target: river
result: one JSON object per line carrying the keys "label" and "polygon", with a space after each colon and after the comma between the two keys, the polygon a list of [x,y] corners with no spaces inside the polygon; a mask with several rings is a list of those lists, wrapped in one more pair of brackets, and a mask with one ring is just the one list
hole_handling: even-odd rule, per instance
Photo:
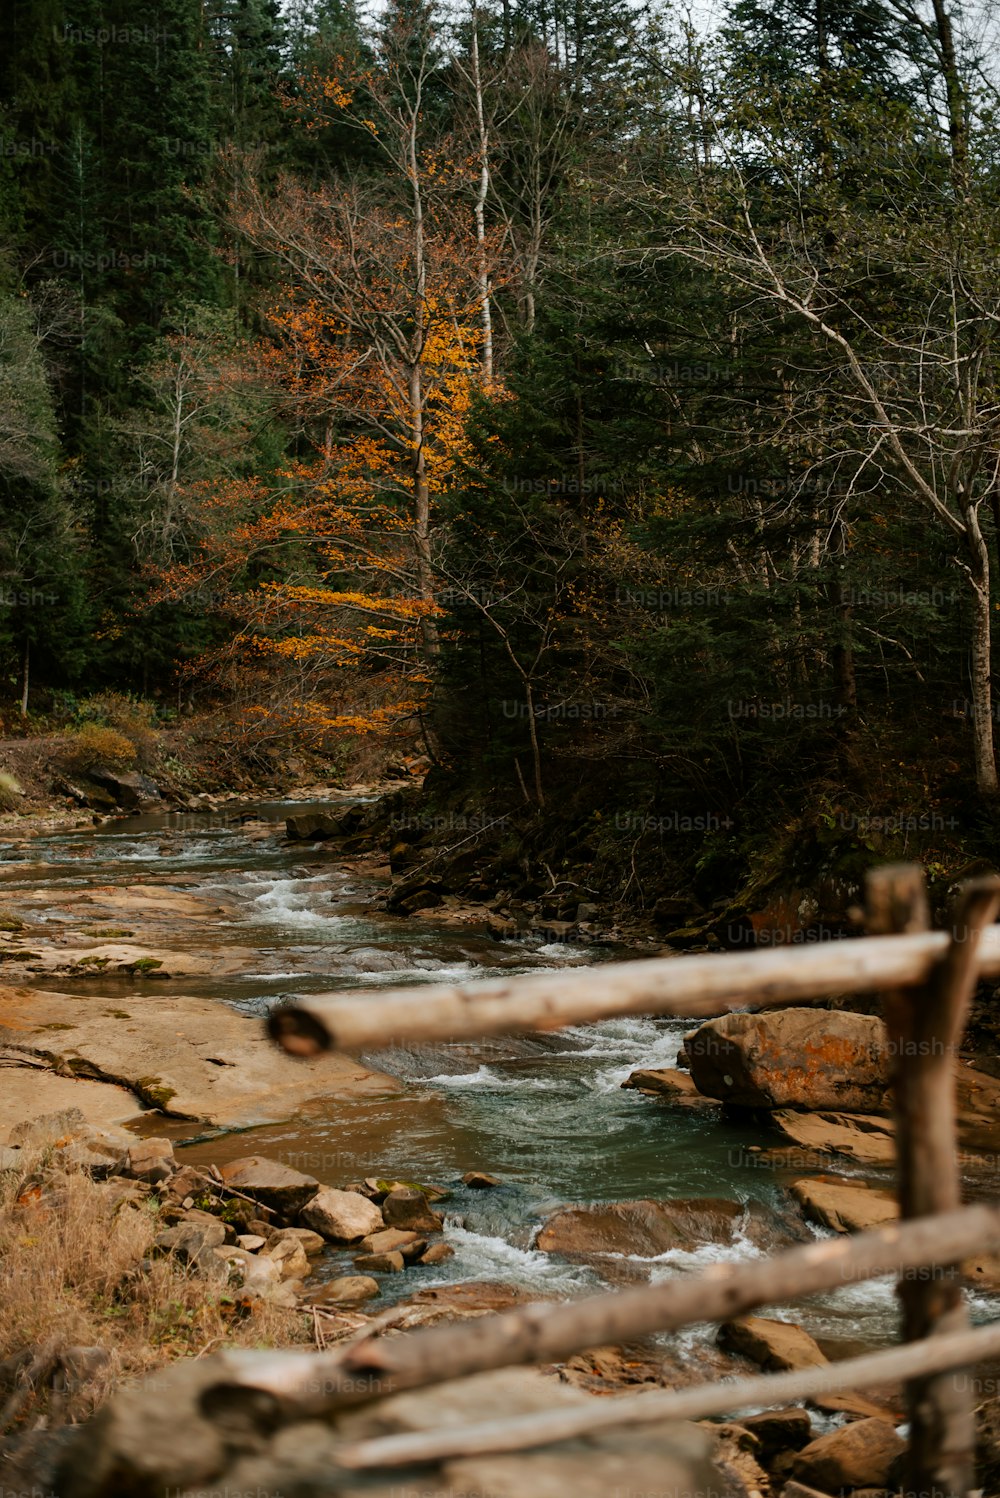
{"label": "river", "polygon": [[[370,1052],[361,1059],[404,1083],[399,1094],[349,1103],[312,1103],[290,1122],[208,1137],[197,1126],[150,1115],[146,1132],[169,1133],[189,1163],[218,1162],[252,1153],[271,1156],[337,1186],[369,1175],[433,1183],[447,1188],[446,1237],[456,1254],[448,1263],[381,1278],[384,1302],[419,1288],[463,1280],[495,1280],[562,1296],[601,1286],[597,1271],[539,1252],[532,1244],[543,1218],[562,1204],[646,1197],[724,1197],[787,1211],[786,1174],[757,1163],[754,1148],[776,1142],[716,1114],[669,1107],[620,1085],[635,1068],[673,1065],[688,1022],[636,1018],[568,1029],[558,1034]],[[371,908],[382,884],[333,850],[285,843],[280,836],[286,814],[313,805],[299,801],[237,805],[215,813],[157,813],[106,822],[98,828],[42,837],[0,848],[0,899],[16,909],[18,889],[51,889],[54,901],[70,886],[151,883],[217,895],[221,912],[211,938],[218,948],[252,948],[252,970],[233,975],[165,980],[103,976],[47,984],[105,996],[194,994],[236,1007],[252,1025],[276,1002],[309,991],[412,985],[417,1003],[421,984],[591,963],[608,954],[583,946],[496,940],[427,919],[402,921]],[[895,1299],[890,1281],[838,1290],[783,1311],[837,1351],[886,1342],[896,1335]],[[751,1257],[768,1250],[741,1237],[733,1244],[609,1264],[610,1279],[661,1278],[722,1258]],[[469,1170],[487,1171],[503,1183],[497,1190],[469,1190],[459,1180]],[[350,1257],[330,1252],[319,1270],[325,1278],[350,1269]],[[1000,1315],[1000,1301],[974,1297],[976,1319]]]}

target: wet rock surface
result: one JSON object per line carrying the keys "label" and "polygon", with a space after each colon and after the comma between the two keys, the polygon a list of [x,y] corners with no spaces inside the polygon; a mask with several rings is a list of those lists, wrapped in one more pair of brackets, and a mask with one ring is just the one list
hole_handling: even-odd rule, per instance
{"label": "wet rock surface", "polygon": [[687,1038],[685,1047],[693,1079],[700,1092],[734,1106],[748,1108],[822,1110],[878,1114],[886,1109],[891,1065],[883,1022],[878,1017],[842,1012],[791,1008],[757,1014],[733,1013],[709,1021]]}

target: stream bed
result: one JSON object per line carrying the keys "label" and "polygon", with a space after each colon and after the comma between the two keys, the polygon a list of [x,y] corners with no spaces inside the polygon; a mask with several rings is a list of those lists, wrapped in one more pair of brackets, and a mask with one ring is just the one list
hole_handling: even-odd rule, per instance
{"label": "stream bed", "polygon": [[[755,1151],[776,1141],[716,1114],[674,1107],[620,1086],[633,1069],[673,1065],[688,1021],[637,1018],[610,1021],[550,1034],[367,1052],[361,1059],[401,1082],[398,1092],[350,1101],[312,1102],[289,1122],[209,1136],[198,1126],[150,1114],[146,1131],[170,1135],[186,1163],[218,1163],[251,1153],[270,1156],[335,1186],[370,1176],[434,1183],[447,1189],[445,1237],[456,1253],[447,1263],[380,1277],[384,1304],[424,1287],[473,1280],[499,1281],[562,1297],[601,1287],[598,1271],[539,1251],[533,1244],[543,1218],[562,1205],[638,1198],[721,1197],[788,1211],[784,1187],[793,1174],[764,1167]],[[54,915],[60,893],[90,885],[156,884],[218,898],[210,943],[253,951],[252,971],[171,980],[107,975],[38,985],[107,996],[193,994],[233,1006],[253,1025],[275,1004],[299,993],[411,985],[418,1003],[420,985],[592,963],[624,954],[596,947],[506,940],[428,919],[402,920],[372,908],[384,881],[322,845],[289,845],[281,836],[286,815],[319,803],[274,801],[206,813],[154,813],[0,847],[0,903],[14,907],[19,890],[52,890]],[[842,1289],[778,1311],[845,1353],[892,1340],[898,1328],[893,1285],[883,1281]],[[604,1280],[658,1279],[721,1259],[756,1257],[771,1247],[738,1235],[735,1243],[647,1260],[623,1259],[601,1268]],[[469,1190],[460,1179],[469,1170],[489,1172],[502,1183],[494,1190]],[[350,1255],[330,1252],[318,1270],[324,1278],[351,1271]],[[1000,1301],[973,1296],[976,1320],[1000,1315]],[[706,1340],[707,1328],[695,1328],[686,1340]]]}

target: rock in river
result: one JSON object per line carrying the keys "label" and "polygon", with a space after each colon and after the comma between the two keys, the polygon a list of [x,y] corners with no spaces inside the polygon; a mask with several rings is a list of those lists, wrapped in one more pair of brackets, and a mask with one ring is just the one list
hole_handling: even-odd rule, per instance
{"label": "rock in river", "polygon": [[693,1080],[701,1092],[735,1106],[770,1109],[788,1108],[872,1114],[885,1111],[890,1061],[884,1024],[878,1017],[842,1012],[795,1008],[756,1014],[731,1013],[707,1022],[685,1040]]}
{"label": "rock in river", "polygon": [[281,1164],[262,1157],[252,1156],[236,1160],[222,1166],[220,1173],[226,1186],[244,1194],[287,1217],[296,1214],[319,1191],[319,1183],[313,1178]]}
{"label": "rock in river", "polygon": [[785,1221],[758,1202],[742,1204],[722,1199],[640,1200],[567,1208],[555,1214],[543,1226],[536,1241],[539,1250],[584,1258],[603,1255],[620,1255],[652,1258],[674,1249],[690,1250],[712,1243],[731,1244],[742,1238],[766,1249],[805,1238],[807,1232],[792,1221]]}
{"label": "rock in river", "polygon": [[792,1472],[795,1479],[818,1486],[822,1492],[835,1493],[863,1488],[889,1489],[892,1481],[894,1466],[905,1449],[905,1444],[888,1421],[871,1418],[854,1422],[817,1438],[800,1451],[793,1463]]}
{"label": "rock in river", "polygon": [[305,1205],[301,1214],[306,1225],[320,1233],[327,1239],[338,1242],[355,1242],[379,1231],[384,1225],[382,1213],[374,1203],[358,1193],[324,1188]]}

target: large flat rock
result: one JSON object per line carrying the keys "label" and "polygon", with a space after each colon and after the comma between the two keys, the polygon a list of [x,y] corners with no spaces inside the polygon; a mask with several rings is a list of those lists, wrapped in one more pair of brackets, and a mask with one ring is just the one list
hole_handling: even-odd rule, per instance
{"label": "large flat rock", "polygon": [[[71,1086],[76,1076],[127,1088],[136,1099],[169,1115],[231,1128],[287,1119],[306,1101],[320,1097],[353,1097],[401,1090],[399,1082],[343,1056],[326,1054],[313,1060],[291,1059],[268,1040],[261,1022],[243,1017],[224,1003],[205,999],[159,995],[113,999],[18,988],[0,988],[0,1041],[7,1059],[43,1060]],[[26,1115],[23,1108],[8,1105],[6,1078],[12,1074],[8,1065],[0,1095],[0,1131]],[[59,1104],[84,1106],[74,1095]],[[30,1112],[52,1111],[48,1102]]]}
{"label": "large flat rock", "polygon": [[787,1109],[773,1112],[770,1121],[788,1140],[808,1150],[845,1157],[864,1164],[891,1166],[895,1161],[894,1124],[888,1119],[876,1116],[831,1112],[807,1113]]}

